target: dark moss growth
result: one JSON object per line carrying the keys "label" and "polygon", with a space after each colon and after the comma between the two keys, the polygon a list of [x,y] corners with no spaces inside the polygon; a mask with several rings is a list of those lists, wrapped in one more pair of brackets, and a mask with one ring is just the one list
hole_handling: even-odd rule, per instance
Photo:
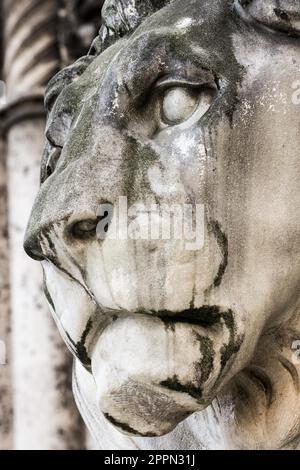
{"label": "dark moss growth", "polygon": [[222,254],[223,259],[219,267],[218,272],[214,280],[213,284],[214,288],[220,286],[225,272],[228,264],[228,240],[226,234],[222,230],[220,224],[216,221],[212,221],[209,225],[209,230],[211,230],[216,238],[217,242]]}
{"label": "dark moss growth", "polygon": [[91,359],[88,354],[87,351],[85,344],[86,339],[88,335],[91,330],[93,323],[92,319],[89,319],[89,320],[79,342],[75,343],[74,341],[66,331],[65,333],[67,338],[70,346],[73,352],[83,365],[85,367],[90,371],[91,369]]}
{"label": "dark moss growth", "polygon": [[199,404],[202,404],[202,390],[191,383],[181,384],[177,376],[175,374],[173,377],[161,382],[160,381],[160,385],[168,389],[169,390],[175,391],[181,393],[185,393],[192,397],[196,399]]}
{"label": "dark moss growth", "polygon": [[200,364],[196,364],[196,372],[199,377],[199,383],[201,384],[205,383],[208,379],[213,369],[215,352],[214,353],[213,343],[211,339],[207,337],[201,336],[197,334],[196,337],[200,344],[200,350],[202,357]]}
{"label": "dark moss growth", "polygon": [[230,334],[230,338],[228,344],[223,346],[221,350],[221,373],[233,355],[237,353],[240,349],[242,341],[242,339],[236,337],[236,330],[233,313],[230,309],[229,311],[222,314],[222,317],[227,328]]}
{"label": "dark moss growth", "polygon": [[128,425],[128,424],[117,421],[117,420],[107,413],[104,413],[105,418],[113,425],[126,432],[133,435],[137,435],[143,437],[157,437],[157,435],[156,434],[148,433],[145,434],[141,433]]}
{"label": "dark moss growth", "polygon": [[91,367],[91,360],[87,352],[86,346],[85,345],[87,337],[91,330],[93,325],[93,322],[91,318],[90,318],[83,333],[81,337],[81,339],[75,346],[76,350],[76,354],[77,356],[84,365],[89,368]]}
{"label": "dark moss growth", "polygon": [[140,313],[150,314],[159,318],[166,324],[185,323],[202,326],[206,327],[211,326],[219,322],[221,317],[221,312],[218,306],[204,306],[200,308],[190,309],[176,313],[170,311],[164,310],[157,312],[153,311],[149,313],[145,312]]}
{"label": "dark moss growth", "polygon": [[226,325],[230,332],[231,338],[233,338],[235,333],[235,325],[233,313],[231,310],[227,310],[229,311],[222,313],[222,317]]}
{"label": "dark moss growth", "polygon": [[[46,239],[50,250],[53,257],[56,257],[57,254],[55,245],[52,239],[51,234],[51,229],[44,229],[43,231],[43,235],[45,239]],[[48,256],[48,253],[47,254]]]}
{"label": "dark moss growth", "polygon": [[226,365],[229,361],[232,356],[238,352],[240,348],[240,344],[229,343],[228,345],[222,347],[221,352],[221,371],[223,370]]}
{"label": "dark moss growth", "polygon": [[276,8],[275,7],[274,12],[278,18],[279,18],[284,21],[289,22],[290,22],[290,19],[286,11],[283,10],[278,8]]}

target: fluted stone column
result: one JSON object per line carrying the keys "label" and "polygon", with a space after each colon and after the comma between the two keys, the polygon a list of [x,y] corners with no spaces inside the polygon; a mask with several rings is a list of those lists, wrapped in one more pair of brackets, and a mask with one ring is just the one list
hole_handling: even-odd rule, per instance
{"label": "fluted stone column", "polygon": [[57,6],[54,0],[3,0],[5,24],[4,33],[5,49],[4,68],[8,94],[8,106],[2,114],[2,121],[7,128],[7,159],[9,215],[10,265],[12,324],[14,442],[14,449],[76,449],[84,447],[84,428],[73,401],[70,380],[71,359],[61,341],[51,318],[42,293],[42,277],[40,268],[25,255],[22,245],[25,228],[39,183],[39,169],[44,137],[45,118],[43,108],[43,93],[45,84],[59,67],[59,56],[56,41],[56,18]]}
{"label": "fluted stone column", "polygon": [[6,183],[7,179],[6,164],[6,148],[4,139],[0,138],[0,343],[0,402],[0,450],[8,450],[12,448],[13,444],[13,435],[12,394],[11,369],[11,329],[10,306],[9,277],[9,256],[8,233],[7,194],[7,187]]}

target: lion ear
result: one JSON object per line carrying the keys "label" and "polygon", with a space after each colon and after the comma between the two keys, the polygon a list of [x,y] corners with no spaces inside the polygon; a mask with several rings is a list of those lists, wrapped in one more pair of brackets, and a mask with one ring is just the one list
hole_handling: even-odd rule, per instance
{"label": "lion ear", "polygon": [[94,59],[92,56],[84,56],[78,60],[73,64],[65,68],[56,74],[49,82],[46,89],[45,98],[45,107],[48,114],[50,113],[58,97],[65,88],[69,85],[77,80],[84,72]]}
{"label": "lion ear", "polygon": [[244,13],[251,19],[275,31],[287,33],[292,36],[300,36],[300,4],[299,0],[238,0],[238,5],[242,8]]}
{"label": "lion ear", "polygon": [[93,42],[87,56],[82,57],[70,66],[65,68],[53,77],[47,86],[45,98],[45,107],[49,115],[60,93],[69,85],[78,79],[95,58],[99,55],[108,47],[121,38],[133,32],[142,22],[147,17],[171,3],[174,0],[106,0],[102,8],[102,25],[98,35]]}
{"label": "lion ear", "polygon": [[91,55],[97,55],[119,39],[131,33],[141,24],[144,19],[171,3],[174,0],[106,0],[102,8],[102,25],[98,36],[93,43],[90,52]]}

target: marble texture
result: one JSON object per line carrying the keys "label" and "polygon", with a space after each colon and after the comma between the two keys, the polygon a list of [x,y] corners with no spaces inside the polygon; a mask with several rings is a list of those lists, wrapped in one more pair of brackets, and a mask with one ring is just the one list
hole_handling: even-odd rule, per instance
{"label": "marble texture", "polygon": [[[190,449],[298,449],[300,424],[299,364],[293,347],[299,339],[300,214],[299,115],[294,84],[300,65],[298,0],[175,0],[171,1],[107,0],[102,10],[103,24],[87,55],[54,77],[47,87],[46,98],[48,117],[41,169],[41,187],[34,204],[25,239],[25,249],[32,258],[42,263],[45,277],[45,294],[60,332],[75,359],[73,385],[78,407],[101,448]],[[204,245],[191,251],[182,240],[173,236],[165,239],[133,237],[145,227],[145,214],[155,203],[160,208],[191,205],[204,207]],[[130,208],[136,203],[142,210],[132,212],[132,234],[114,239],[120,197],[125,197]],[[111,218],[100,209],[113,206]],[[163,222],[167,214],[161,208]]]}

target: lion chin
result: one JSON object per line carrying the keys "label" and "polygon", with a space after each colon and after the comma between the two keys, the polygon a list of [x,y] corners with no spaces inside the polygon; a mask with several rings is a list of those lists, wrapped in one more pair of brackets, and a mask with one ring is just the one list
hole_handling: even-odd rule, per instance
{"label": "lion chin", "polygon": [[[73,390],[78,407],[100,448],[131,448],[132,443],[155,449],[167,445],[172,449],[212,448],[217,449],[293,449],[297,447],[299,416],[295,411],[299,409],[299,371],[290,359],[288,344],[295,338],[296,332],[285,328],[276,328],[262,336],[251,361],[240,369],[240,351],[244,348],[243,337],[229,331],[229,315],[223,325],[212,326],[183,323],[179,320],[163,322],[159,318],[142,314],[116,319],[102,334],[94,347],[90,372],[76,359],[73,376]],[[223,343],[229,332],[232,342]],[[279,422],[279,416],[284,409],[285,419]],[[286,396],[293,405],[293,409],[287,404]],[[181,350],[180,344],[191,346]],[[291,430],[288,435],[284,434],[287,428]],[[278,423],[274,432],[274,423]],[[224,319],[229,312],[224,312]],[[151,438],[150,445],[147,438]]]}
{"label": "lion chin", "polygon": [[[224,375],[228,379],[230,368],[241,345],[241,339],[236,333],[233,313],[219,311],[216,307],[199,309],[199,316],[190,316],[178,314],[161,316],[140,314],[117,318],[104,330],[92,353],[92,373],[96,382],[99,407],[109,421],[124,432],[141,436],[161,436],[173,430],[179,423],[193,413],[204,409],[212,400],[220,386],[224,384]],[[215,311],[215,316],[211,324],[206,324],[208,310]],[[205,311],[204,319],[201,319],[201,310]]]}

